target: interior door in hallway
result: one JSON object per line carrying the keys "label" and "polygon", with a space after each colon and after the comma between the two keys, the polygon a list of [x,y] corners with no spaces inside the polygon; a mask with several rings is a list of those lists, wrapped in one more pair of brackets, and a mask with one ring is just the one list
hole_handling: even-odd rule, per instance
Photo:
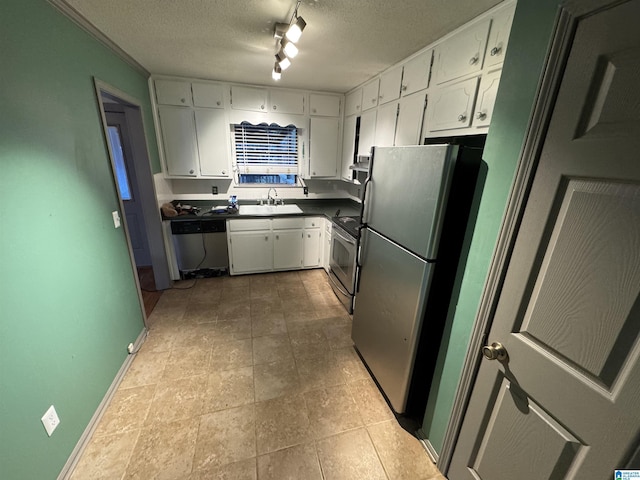
{"label": "interior door in hallway", "polygon": [[142,207],[140,200],[140,193],[135,168],[133,164],[133,154],[127,121],[124,112],[118,110],[123,108],[118,105],[105,104],[105,113],[109,130],[109,138],[114,156],[113,162],[118,188],[125,210],[125,217],[136,264],[138,267],[151,265],[151,257]]}
{"label": "interior door in hallway", "polygon": [[[584,480],[612,478],[615,469],[637,468],[640,429],[640,132],[640,38],[636,24],[640,14],[640,0],[621,2],[590,0],[565,2],[578,21],[541,153],[487,341],[501,343],[506,351],[505,360],[482,360],[448,473],[450,480],[552,479],[573,478]],[[482,351],[489,357],[505,352],[496,346]]]}

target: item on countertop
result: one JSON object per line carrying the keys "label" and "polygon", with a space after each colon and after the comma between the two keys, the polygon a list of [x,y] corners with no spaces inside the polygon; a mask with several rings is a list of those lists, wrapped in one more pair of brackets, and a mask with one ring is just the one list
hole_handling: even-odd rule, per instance
{"label": "item on countertop", "polygon": [[171,218],[172,217],[178,216],[178,212],[172,203],[165,203],[161,205],[161,213],[163,217]]}

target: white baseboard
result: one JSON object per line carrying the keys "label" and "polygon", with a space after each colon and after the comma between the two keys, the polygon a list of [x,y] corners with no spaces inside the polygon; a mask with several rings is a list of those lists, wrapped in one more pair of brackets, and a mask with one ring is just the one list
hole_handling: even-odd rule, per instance
{"label": "white baseboard", "polygon": [[437,464],[439,457],[439,455],[429,440],[424,434],[421,428],[416,433],[423,447],[434,464]]}
{"label": "white baseboard", "polygon": [[[69,480],[79,460],[87,446],[99,422],[104,414],[112,399],[135,357],[135,354],[129,354],[126,358],[102,400],[98,406],[91,419],[64,466],[58,476],[56,480]],[[144,327],[135,342],[133,352],[138,352],[145,340],[148,332]]]}

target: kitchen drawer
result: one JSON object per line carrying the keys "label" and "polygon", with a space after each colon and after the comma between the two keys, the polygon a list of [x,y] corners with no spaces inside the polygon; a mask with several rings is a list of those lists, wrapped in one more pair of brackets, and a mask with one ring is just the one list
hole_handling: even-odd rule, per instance
{"label": "kitchen drawer", "polygon": [[270,230],[270,219],[238,219],[228,220],[228,231],[251,231],[266,230]]}
{"label": "kitchen drawer", "polygon": [[304,220],[304,228],[306,229],[315,228],[319,228],[322,226],[323,222],[323,217],[305,217]]}
{"label": "kitchen drawer", "polygon": [[299,229],[303,228],[304,224],[304,218],[300,217],[289,217],[285,218],[273,218],[272,225],[274,230],[291,229]]}

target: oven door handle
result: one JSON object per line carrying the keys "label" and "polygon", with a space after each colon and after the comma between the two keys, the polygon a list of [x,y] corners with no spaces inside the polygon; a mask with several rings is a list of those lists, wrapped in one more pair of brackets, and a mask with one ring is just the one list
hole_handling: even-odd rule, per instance
{"label": "oven door handle", "polygon": [[346,296],[351,296],[351,294],[341,288],[343,286],[339,284],[339,281],[337,282],[333,279],[331,275],[328,276],[328,277],[333,286],[343,295]]}
{"label": "oven door handle", "polygon": [[339,228],[335,228],[331,231],[338,237],[351,245],[356,245],[356,243],[355,239],[350,238],[340,233]]}

